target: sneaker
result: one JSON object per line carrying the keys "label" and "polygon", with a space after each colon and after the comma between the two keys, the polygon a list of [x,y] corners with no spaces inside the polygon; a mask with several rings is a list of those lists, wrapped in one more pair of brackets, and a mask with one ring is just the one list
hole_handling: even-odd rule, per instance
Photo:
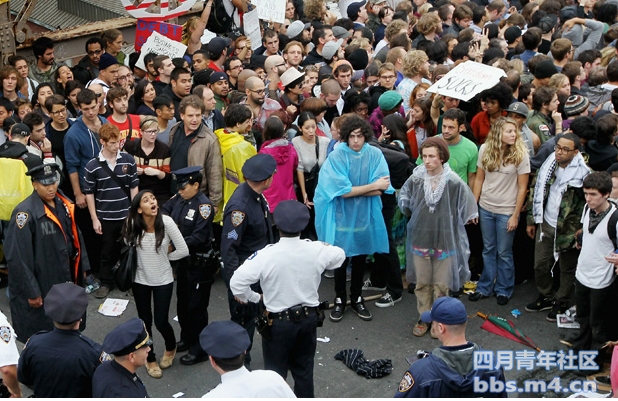
{"label": "sneaker", "polygon": [[101,286],[96,292],[95,294],[95,298],[100,299],[106,298],[109,294],[110,290],[110,288],[106,286]]}
{"label": "sneaker", "polygon": [[540,294],[536,301],[533,302],[526,305],[525,310],[528,312],[538,312],[547,310],[551,309],[553,304],[551,300]]}
{"label": "sneaker", "polygon": [[417,337],[421,337],[425,335],[428,329],[429,328],[427,323],[421,322],[420,321],[414,326],[413,331],[413,335]]}
{"label": "sneaker", "polygon": [[503,295],[498,295],[497,298],[497,304],[501,306],[505,305],[508,303],[509,299],[507,296]]}
{"label": "sneaker", "polygon": [[375,306],[381,308],[385,308],[393,306],[397,303],[401,301],[402,297],[400,295],[398,298],[394,298],[388,293],[384,294],[379,300],[375,302]]}
{"label": "sneaker", "polygon": [[325,270],[323,275],[324,275],[325,278],[329,278],[330,279],[334,278],[334,270]]}
{"label": "sneaker", "polygon": [[329,319],[334,322],[338,322],[342,320],[345,309],[345,305],[341,299],[342,298],[336,298],[335,300],[334,307],[329,316]]}
{"label": "sneaker", "polygon": [[554,303],[551,309],[546,318],[547,322],[556,322],[557,320],[557,315],[560,314],[564,314],[568,308],[567,304],[558,301],[554,301]]}
{"label": "sneaker", "polygon": [[363,320],[368,321],[372,319],[372,316],[368,309],[365,307],[363,298],[359,296],[356,302],[351,302],[351,309]]}
{"label": "sneaker", "polygon": [[363,284],[362,290],[365,291],[382,291],[386,290],[386,286],[381,287],[375,286],[372,283],[371,279],[367,279]]}
{"label": "sneaker", "polygon": [[490,297],[483,294],[479,292],[476,292],[468,296],[469,301],[475,302],[481,299],[485,299]]}

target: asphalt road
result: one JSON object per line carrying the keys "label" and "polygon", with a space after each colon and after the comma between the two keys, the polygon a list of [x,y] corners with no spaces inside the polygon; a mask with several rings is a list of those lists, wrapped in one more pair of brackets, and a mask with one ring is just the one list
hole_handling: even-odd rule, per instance
{"label": "asphalt road", "polygon": [[[328,398],[375,398],[392,397],[408,364],[405,358],[421,350],[431,350],[440,344],[428,335],[421,338],[412,336],[412,329],[418,318],[415,295],[404,292],[403,299],[393,307],[380,309],[371,302],[365,303],[373,315],[373,320],[368,322],[362,321],[348,308],[341,323],[332,323],[327,319],[323,327],[318,329],[318,337],[329,337],[330,343],[318,342],[315,364],[315,397]],[[466,306],[470,317],[467,330],[468,340],[478,343],[488,350],[531,350],[524,346],[480,329],[483,320],[475,316],[478,311],[511,319],[521,331],[529,336],[543,350],[556,350],[567,349],[559,341],[560,335],[570,330],[558,329],[554,323],[548,323],[545,319],[546,312],[528,313],[524,311],[525,304],[537,298],[533,282],[528,282],[516,286],[514,296],[506,306],[498,306],[495,298],[485,299],[472,304],[465,295],[460,298]],[[151,397],[166,398],[182,392],[184,397],[200,397],[221,382],[219,376],[207,361],[190,367],[179,364],[177,356],[173,366],[165,370],[162,379],[151,378],[142,367],[138,372]],[[109,297],[130,300],[126,311],[119,317],[106,317],[96,311],[102,302],[91,295],[88,311],[88,324],[84,334],[100,343],[112,328],[136,315],[135,305],[130,295],[113,289]],[[392,374],[379,379],[366,379],[348,368],[341,362],[334,359],[334,355],[341,350],[350,348],[361,349],[368,360],[387,358],[392,360],[393,370]],[[573,380],[582,379],[571,371],[549,370],[537,368],[531,371],[506,370],[506,380],[517,380],[519,385],[526,379],[550,380],[557,375],[563,385]],[[213,286],[209,311],[211,321],[229,318],[225,289],[222,280],[218,278]],[[252,369],[263,368],[260,335],[255,333]],[[323,278],[320,290],[322,300],[334,300],[334,280]],[[513,397],[564,397],[570,394],[538,391],[534,393],[519,393],[509,395]],[[162,356],[163,344],[162,337],[155,329],[154,342],[158,358]],[[0,309],[8,315],[9,309],[7,297],[3,290],[0,299]],[[523,313],[516,319],[511,316],[511,310],[518,308]],[[175,315],[175,300],[173,300],[170,315],[170,321]],[[180,327],[176,321],[171,322],[178,336]],[[380,294],[376,292],[367,292],[365,296]],[[30,391],[26,388],[25,395],[30,395]],[[289,384],[294,382],[288,377]]]}

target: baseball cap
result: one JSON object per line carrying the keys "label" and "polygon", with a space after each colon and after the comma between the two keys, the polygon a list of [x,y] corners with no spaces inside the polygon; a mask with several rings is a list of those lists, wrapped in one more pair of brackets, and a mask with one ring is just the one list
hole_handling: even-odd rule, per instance
{"label": "baseball cap", "polygon": [[459,299],[447,296],[445,296],[437,299],[434,303],[430,311],[423,312],[421,316],[421,321],[426,323],[435,322],[450,325],[456,325],[465,323],[468,319],[466,309],[463,303]]}
{"label": "baseball cap", "polygon": [[296,20],[289,25],[287,31],[287,35],[290,39],[294,38],[299,35],[303,32],[303,30],[307,29],[310,27],[310,23],[304,23],[300,20]]}
{"label": "baseball cap", "polygon": [[341,46],[343,42],[343,39],[340,39],[336,41],[330,41],[324,45],[323,49],[322,50],[322,55],[324,59],[328,61],[332,60],[332,59],[337,52]]}
{"label": "baseball cap", "polygon": [[508,28],[507,28],[504,34],[504,37],[508,44],[510,44],[514,43],[516,39],[522,36],[522,30],[517,26],[512,26]]}

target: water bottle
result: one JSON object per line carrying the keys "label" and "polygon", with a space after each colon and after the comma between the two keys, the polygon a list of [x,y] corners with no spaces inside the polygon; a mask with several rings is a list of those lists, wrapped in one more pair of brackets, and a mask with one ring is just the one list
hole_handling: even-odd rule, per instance
{"label": "water bottle", "polygon": [[86,277],[86,281],[87,287],[86,285],[85,292],[88,294],[92,293],[100,288],[100,284],[99,281],[97,281],[95,276],[91,274],[92,275],[90,275]]}

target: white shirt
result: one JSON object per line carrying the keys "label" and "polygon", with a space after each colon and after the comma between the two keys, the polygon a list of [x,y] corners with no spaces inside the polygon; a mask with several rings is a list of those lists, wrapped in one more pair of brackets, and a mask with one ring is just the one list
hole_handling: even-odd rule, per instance
{"label": "white shirt", "polygon": [[555,228],[557,226],[557,222],[560,206],[562,195],[559,189],[560,176],[564,173],[564,168],[557,166],[555,170],[555,179],[550,187],[547,201],[544,213],[544,219],[550,226]]}
{"label": "white shirt", "polygon": [[316,241],[302,240],[298,237],[290,238],[283,237],[278,243],[266,247],[248,258],[236,271],[232,277],[230,285],[231,292],[242,301],[258,303],[261,295],[251,290],[250,285],[259,281],[263,292],[263,299],[266,309],[270,312],[278,313],[296,305],[300,305],[314,307],[319,305],[319,297],[318,290],[323,270],[339,268],[345,259],[345,252],[341,248]]}
{"label": "white shirt", "polygon": [[12,327],[9,323],[6,316],[0,311],[0,367],[3,367],[18,364],[19,354],[15,341],[16,335]]}
{"label": "white shirt", "polygon": [[614,251],[613,243],[608,235],[607,227],[609,219],[615,209],[615,205],[610,205],[610,210],[597,226],[593,233],[589,233],[589,217],[590,209],[586,208],[584,210],[582,219],[583,227],[583,245],[578,259],[578,263],[576,271],[576,278],[580,283],[589,288],[596,289],[602,289],[607,287],[612,284],[616,277],[614,270],[614,266],[604,258]]}
{"label": "white shirt", "polygon": [[227,372],[221,376],[221,384],[220,384],[201,398],[296,398],[296,396],[281,376],[273,371],[265,370],[255,370],[250,372],[244,366],[237,370],[229,372]]}
{"label": "white shirt", "polygon": [[[142,285],[155,286],[166,285],[174,281],[170,260],[179,260],[189,255],[189,250],[180,231],[172,218],[166,215],[162,215],[165,228],[165,235],[159,249],[156,249],[156,242],[155,233],[145,233],[141,240],[141,244],[137,248],[137,256],[138,266],[136,271],[135,282]],[[175,250],[168,254],[168,248],[170,243],[174,244]]]}

